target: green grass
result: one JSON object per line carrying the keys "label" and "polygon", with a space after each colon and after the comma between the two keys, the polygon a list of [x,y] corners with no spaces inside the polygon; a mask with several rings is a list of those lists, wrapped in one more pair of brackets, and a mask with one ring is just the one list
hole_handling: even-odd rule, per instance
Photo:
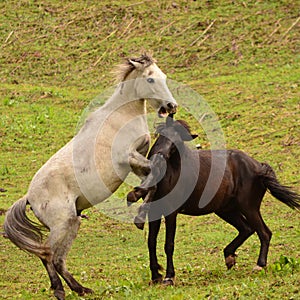
{"label": "green grass", "polygon": [[[295,1],[89,1],[1,1],[0,8],[0,186],[8,191],[0,194],[0,209],[5,210],[25,193],[32,177],[43,164],[75,134],[77,123],[83,110],[91,100],[115,82],[111,69],[125,57],[140,54],[141,49],[152,50],[159,66],[171,79],[188,85],[202,95],[217,115],[224,131],[228,148],[237,148],[245,151],[257,159],[271,164],[282,183],[293,186],[300,193],[299,163],[300,159],[299,44],[298,6]],[[88,210],[89,220],[84,220],[68,259],[69,270],[85,285],[94,289],[95,295],[79,297],[66,288],[67,299],[271,299],[300,299],[299,247],[300,243],[299,214],[267,195],[261,209],[266,222],[273,232],[269,256],[269,267],[258,274],[251,271],[258,257],[259,243],[257,236],[253,236],[239,249],[238,263],[234,270],[226,271],[222,250],[236,235],[236,231],[213,215],[196,218],[179,216],[175,255],[175,263],[177,278],[175,287],[148,286],[149,275],[146,235],[131,224],[119,222],[102,214],[95,208]],[[1,262],[0,286],[2,299],[53,299],[48,278],[42,264],[34,257],[20,251],[7,240],[0,238]],[[197,142],[208,148],[209,143],[191,115],[181,108],[177,116],[190,120],[194,130],[201,134]],[[159,237],[159,260],[164,266],[163,229]],[[127,190],[125,186],[117,194],[124,199]],[[5,220],[1,214],[0,225]]]}

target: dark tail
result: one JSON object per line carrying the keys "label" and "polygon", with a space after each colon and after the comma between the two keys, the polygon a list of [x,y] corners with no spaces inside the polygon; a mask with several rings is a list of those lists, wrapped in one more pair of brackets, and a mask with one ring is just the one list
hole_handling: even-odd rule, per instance
{"label": "dark tail", "polygon": [[263,182],[265,186],[270,192],[272,196],[273,196],[285,204],[293,209],[295,209],[300,210],[300,195],[295,192],[290,189],[292,188],[285,186],[281,185],[277,179],[274,171],[271,167],[271,166],[265,163],[262,163],[262,174]]}
{"label": "dark tail", "polygon": [[41,258],[44,258],[50,254],[50,250],[47,246],[42,243],[43,236],[40,225],[30,220],[26,215],[26,210],[27,200],[25,196],[12,205],[13,206],[7,211],[4,225],[5,237],[9,238],[12,242],[22,250],[27,251],[36,255]]}

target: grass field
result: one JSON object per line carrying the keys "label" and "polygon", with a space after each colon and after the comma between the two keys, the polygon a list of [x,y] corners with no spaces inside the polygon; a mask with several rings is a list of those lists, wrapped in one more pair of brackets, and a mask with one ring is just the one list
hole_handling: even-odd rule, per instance
{"label": "grass field", "polygon": [[[97,1],[49,1],[13,0],[0,2],[0,187],[7,191],[0,193],[0,225],[4,220],[4,213],[12,203],[25,194],[32,177],[43,164],[75,134],[77,123],[84,109],[93,98],[115,83],[111,69],[125,57],[139,55],[144,49],[153,51],[158,64],[170,79],[186,84],[203,96],[218,116],[226,137],[227,147],[242,149],[257,159],[271,164],[282,183],[292,186],[300,193],[299,164],[300,160],[299,25],[299,6],[296,1]],[[84,221],[69,255],[68,266],[76,278],[96,292],[92,295],[79,297],[66,287],[67,299],[294,299],[300,299],[300,215],[266,194],[261,210],[264,218],[273,233],[269,256],[269,265],[264,271],[253,273],[259,250],[258,236],[253,236],[239,249],[237,266],[232,271],[226,271],[222,250],[236,235],[235,230],[213,215],[195,218],[179,216],[175,253],[176,285],[172,287],[148,286],[150,278],[146,234],[137,230],[133,224],[120,222],[103,214],[95,207],[85,212],[90,218]],[[0,237],[1,252],[0,299],[54,299],[46,272],[38,259],[22,252],[5,239]],[[165,264],[163,249],[164,230],[161,231],[159,243],[159,257],[161,264]],[[202,134],[197,142],[208,148],[208,142]],[[182,108],[176,118],[190,118]],[[122,188],[117,195],[125,201],[126,188]]]}

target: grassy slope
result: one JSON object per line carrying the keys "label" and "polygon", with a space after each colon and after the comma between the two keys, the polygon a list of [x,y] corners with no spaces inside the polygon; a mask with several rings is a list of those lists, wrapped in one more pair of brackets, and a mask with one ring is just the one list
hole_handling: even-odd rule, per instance
{"label": "grassy slope", "polygon": [[[0,82],[0,143],[0,186],[9,191],[0,194],[0,208],[5,209],[25,193],[30,180],[38,168],[57,150],[73,136],[82,109],[100,92],[114,83],[114,78],[110,72],[113,66],[129,55],[140,53],[141,48],[152,49],[161,67],[171,79],[188,84],[205,98],[220,118],[229,148],[243,149],[258,159],[268,161],[275,169],[281,181],[293,185],[299,192],[299,147],[300,143],[299,90],[299,57],[297,53],[297,16],[298,8],[295,1],[249,1],[245,2],[233,1],[135,1],[103,1],[98,4],[91,2],[29,1],[2,1],[0,5]],[[148,287],[149,273],[145,237],[130,224],[123,224],[107,218],[94,209],[89,210],[91,218],[83,223],[78,237],[70,254],[69,267],[76,277],[95,290],[96,294],[86,299],[120,299],[128,297],[132,299],[205,299],[277,299],[299,297],[299,271],[288,268],[294,265],[291,261],[283,271],[274,271],[281,254],[299,261],[299,215],[267,196],[262,207],[263,214],[274,234],[269,255],[270,267],[267,273],[252,274],[250,270],[256,260],[259,247],[258,239],[254,236],[240,248],[239,264],[234,271],[226,272],[223,264],[222,249],[235,235],[235,231],[212,215],[201,218],[180,217],[175,256],[175,260],[178,279],[176,288]],[[42,267],[36,260],[14,248],[8,241],[0,239],[2,270],[0,279],[1,297],[5,299],[49,299],[48,280]],[[161,234],[159,260],[164,261]],[[71,292],[67,299],[78,299]],[[204,138],[198,141],[207,146]],[[180,117],[188,117],[181,110]]]}

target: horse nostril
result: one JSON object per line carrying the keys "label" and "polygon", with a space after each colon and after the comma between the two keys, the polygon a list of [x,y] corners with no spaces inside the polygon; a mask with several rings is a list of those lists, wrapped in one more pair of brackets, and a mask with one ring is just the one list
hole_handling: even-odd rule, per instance
{"label": "horse nostril", "polygon": [[177,105],[172,103],[169,103],[167,104],[168,108],[173,109],[177,107]]}

